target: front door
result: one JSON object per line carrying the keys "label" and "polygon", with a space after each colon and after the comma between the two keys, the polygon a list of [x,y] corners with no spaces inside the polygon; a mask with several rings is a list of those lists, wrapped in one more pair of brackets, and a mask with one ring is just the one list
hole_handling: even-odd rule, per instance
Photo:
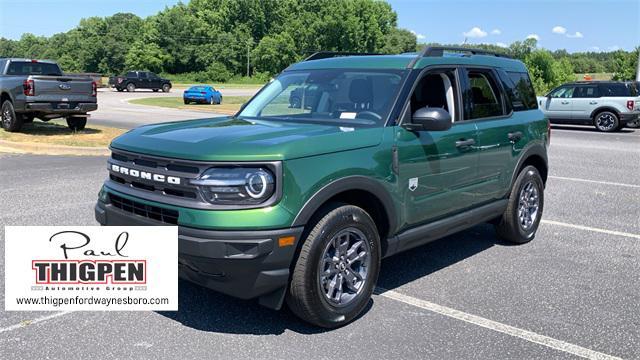
{"label": "front door", "polygon": [[552,91],[542,105],[548,118],[553,119],[563,119],[568,120],[572,118],[571,113],[572,109],[572,96],[576,86],[562,86]]}
{"label": "front door", "polygon": [[459,78],[457,69],[437,69],[424,73],[418,82],[405,109],[403,121],[408,121],[412,113],[422,107],[443,108],[452,115],[453,122],[450,130],[440,131],[411,131],[399,126],[395,128],[395,143],[398,161],[398,184],[404,206],[405,227],[412,227],[472,207],[475,202],[473,193],[477,182],[477,129],[474,121],[463,121]]}
{"label": "front door", "polygon": [[599,96],[598,86],[594,84],[586,84],[584,85],[577,86],[572,96],[572,119],[578,122],[580,121],[591,122],[591,114],[599,105]]}

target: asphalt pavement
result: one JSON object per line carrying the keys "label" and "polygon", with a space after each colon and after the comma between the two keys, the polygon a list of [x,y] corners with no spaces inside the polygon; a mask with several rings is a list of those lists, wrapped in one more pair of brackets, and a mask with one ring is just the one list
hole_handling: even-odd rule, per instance
{"label": "asphalt pavement", "polygon": [[[0,312],[0,359],[65,358],[101,359],[122,358],[168,359],[203,358],[318,358],[489,359],[640,358],[640,130],[601,135],[585,127],[555,127],[552,132],[550,154],[550,177],[546,188],[543,221],[534,242],[516,246],[497,241],[491,225],[482,225],[382,261],[377,293],[361,318],[342,328],[329,331],[310,327],[285,310],[278,312],[262,308],[256,302],[238,300],[180,281],[179,312],[72,312],[66,313]],[[93,206],[105,175],[105,158],[20,155],[0,154],[0,235],[4,240],[4,225],[94,225]],[[0,277],[0,298],[4,299],[4,276]]]}
{"label": "asphalt pavement", "polygon": [[[98,110],[90,113],[89,123],[126,129],[131,129],[146,124],[191,119],[207,118],[226,115],[208,111],[193,111],[149,106],[132,104],[127,101],[138,98],[161,97],[182,97],[184,89],[173,89],[168,93],[158,92],[154,92],[150,90],[140,89],[132,93],[126,92],[118,92],[109,88],[101,88],[98,92]],[[225,96],[251,96],[260,89],[256,87],[254,88],[226,89],[222,88],[218,90]]]}

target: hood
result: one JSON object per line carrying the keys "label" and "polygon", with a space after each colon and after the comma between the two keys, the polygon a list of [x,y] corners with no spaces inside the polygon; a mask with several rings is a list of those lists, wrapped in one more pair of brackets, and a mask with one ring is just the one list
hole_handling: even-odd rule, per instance
{"label": "hood", "polygon": [[247,120],[228,117],[193,120],[143,126],[128,132],[114,139],[111,144],[112,148],[151,155],[191,160],[208,161],[258,161],[291,159],[379,145],[382,138],[383,128],[351,128],[332,125],[321,125],[312,123]]}

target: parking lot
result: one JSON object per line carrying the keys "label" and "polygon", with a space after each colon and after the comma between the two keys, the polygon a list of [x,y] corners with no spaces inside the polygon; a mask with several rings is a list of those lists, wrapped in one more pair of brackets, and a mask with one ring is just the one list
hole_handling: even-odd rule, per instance
{"label": "parking lot", "polygon": [[[286,310],[275,312],[261,307],[255,302],[237,300],[181,281],[178,312],[72,312],[50,313],[0,312],[0,358],[286,358],[482,358],[505,359],[540,358],[640,358],[640,130],[605,134],[588,127],[553,127],[550,150],[550,175],[546,191],[543,221],[535,241],[518,247],[497,241],[490,225],[479,226],[383,261],[377,292],[365,314],[347,327],[329,331],[307,326]],[[4,225],[58,225],[95,225],[93,206],[105,173],[105,157],[62,157],[0,154],[0,231],[4,240]],[[123,124],[128,127],[168,110],[155,109]],[[108,114],[97,112],[92,118],[112,124]],[[101,101],[121,94],[102,95]]]}

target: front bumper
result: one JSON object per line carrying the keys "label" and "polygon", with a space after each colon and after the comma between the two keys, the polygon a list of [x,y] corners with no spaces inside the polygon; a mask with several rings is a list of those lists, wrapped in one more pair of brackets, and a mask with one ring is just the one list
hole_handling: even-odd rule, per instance
{"label": "front bumper", "polygon": [[68,103],[46,102],[36,102],[32,103],[25,103],[25,111],[38,112],[60,114],[74,114],[85,113],[96,110],[98,106],[97,103]]}
{"label": "front bumper", "polygon": [[[289,279],[289,269],[295,254],[296,245],[303,231],[303,227],[272,230],[250,231],[228,231],[208,230],[179,226],[178,244],[179,276],[184,279],[225,294],[244,299],[259,298],[260,304],[277,310],[282,306]],[[166,225],[164,223],[117,208],[110,204],[98,201],[95,207],[95,218],[101,225],[128,225],[151,226]],[[294,235],[295,240],[293,245],[280,247],[278,239]]]}

